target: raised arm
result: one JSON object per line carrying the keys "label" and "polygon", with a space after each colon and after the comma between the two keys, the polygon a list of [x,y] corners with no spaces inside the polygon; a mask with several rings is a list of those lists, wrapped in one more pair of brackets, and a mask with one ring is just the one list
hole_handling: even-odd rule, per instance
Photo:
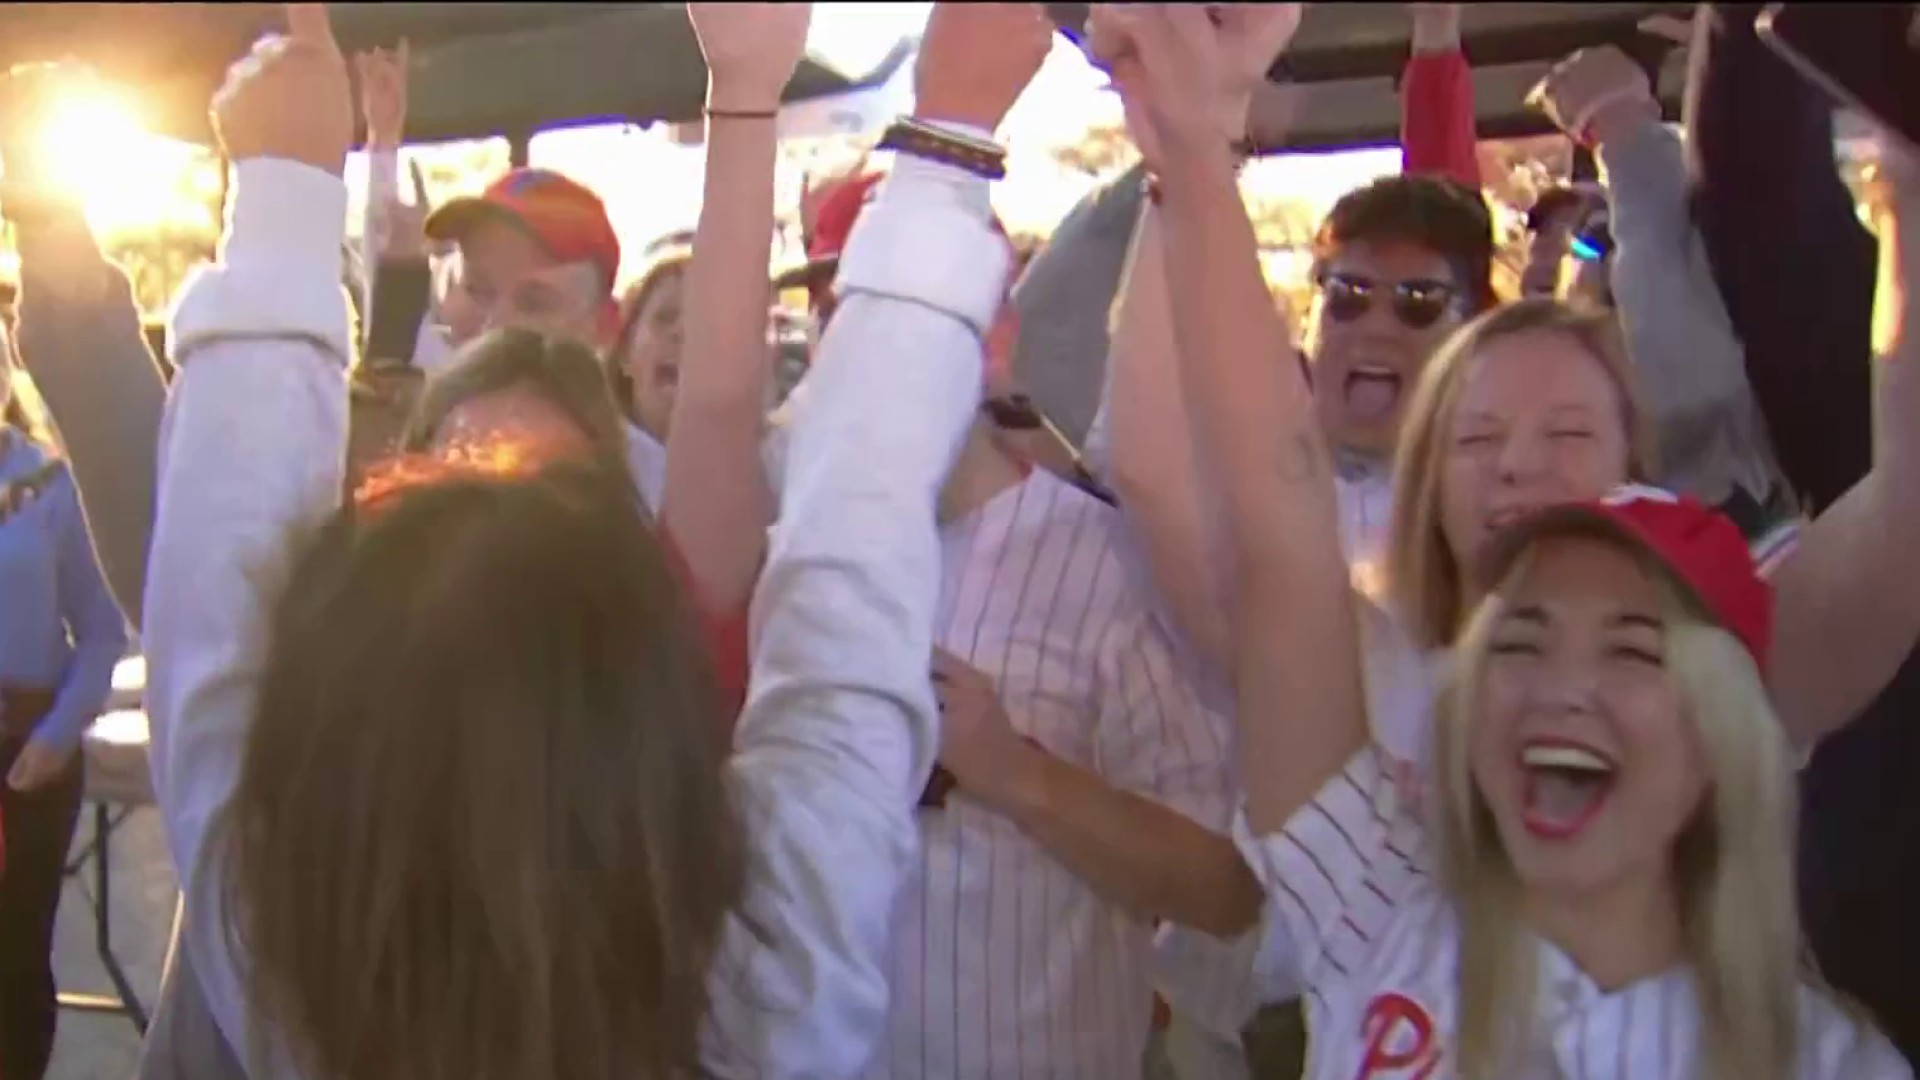
{"label": "raised arm", "polygon": [[[1225,611],[1232,581],[1212,478],[1196,465],[1192,418],[1179,371],[1180,356],[1173,325],[1161,211],[1150,200],[1143,206],[1122,281],[1101,408],[1091,438],[1125,510],[1163,604],[1190,645],[1222,675],[1233,671],[1231,633]],[[1227,141],[1246,127],[1254,89],[1291,32],[1287,25],[1249,21],[1247,10],[1233,10],[1221,29],[1228,47],[1222,58],[1228,67],[1209,76],[1211,118]],[[1274,359],[1289,351],[1283,344]]]}
{"label": "raised arm", "polygon": [[1143,210],[1123,280],[1102,409],[1094,427],[1109,457],[1108,478],[1119,497],[1162,603],[1191,646],[1222,675],[1232,672],[1231,631],[1222,607],[1227,591],[1215,501],[1205,498],[1204,480],[1195,463],[1194,435],[1181,383],[1168,288],[1160,209],[1149,203]]}
{"label": "raised arm", "polygon": [[1411,3],[1412,53],[1401,79],[1403,173],[1445,176],[1478,191],[1482,185],[1477,153],[1477,123],[1472,72],[1463,51],[1460,31],[1461,5],[1457,3]]}
{"label": "raised arm", "polygon": [[14,215],[22,281],[19,350],[60,431],[100,569],[114,599],[131,623],[140,625],[154,515],[157,448],[167,386],[149,349],[127,277],[104,258],[77,206],[48,201],[40,212]]}
{"label": "raised arm", "polygon": [[[1199,461],[1220,486],[1237,577],[1233,611],[1241,760],[1249,825],[1257,835],[1277,830],[1367,742],[1355,616],[1341,546],[1330,458],[1315,422],[1307,388],[1296,365],[1274,362],[1287,351],[1287,335],[1260,272],[1253,228],[1236,194],[1228,148],[1211,135],[1191,89],[1223,61],[1205,9],[1167,6],[1140,9],[1096,8],[1130,123],[1163,187],[1167,264],[1183,382],[1199,434]],[[1263,6],[1243,18],[1299,18],[1297,9]]]}
{"label": "raised arm", "polygon": [[[986,182],[951,167],[903,156],[849,240],[840,270],[841,302],[793,415],[784,467],[782,511],[754,599],[755,647],[748,702],[736,733],[733,772],[751,852],[752,883],[715,963],[711,1022],[703,1040],[703,1065],[716,1076],[856,1076],[885,1023],[889,933],[896,893],[917,860],[916,806],[937,752],[938,724],[928,673],[941,571],[935,502],[980,401],[983,337],[1003,296],[1010,251],[991,227]],[[941,5],[934,9],[918,62],[917,115],[988,136],[1047,53],[1051,26],[1035,5]]]}
{"label": "raised arm", "polygon": [[1885,687],[1920,637],[1920,576],[1912,571],[1913,552],[1920,551],[1920,310],[1920,167],[1888,145],[1883,154],[1891,205],[1882,211],[1881,266],[1877,317],[1882,359],[1875,385],[1874,466],[1866,477],[1803,531],[1798,546],[1773,575],[1777,601],[1771,685],[1781,718],[1802,745],[1808,745],[1854,718]]}
{"label": "raised arm", "polygon": [[1664,483],[1714,504],[1724,504],[1740,490],[1757,506],[1767,503],[1780,483],[1744,364],[1744,354],[1723,303],[1689,206],[1688,180],[1681,141],[1664,123],[1646,73],[1619,49],[1610,46],[1579,51],[1555,69],[1544,84],[1546,110],[1563,131],[1594,146],[1604,169],[1616,250],[1610,271],[1612,288],[1640,388],[1657,431]]}
{"label": "raised arm", "polygon": [[155,790],[191,918],[181,938],[214,1016],[231,1046],[251,1047],[246,1026],[249,1009],[225,934],[223,868],[208,837],[237,780],[268,635],[268,610],[303,534],[334,509],[340,496],[347,423],[348,313],[340,273],[347,196],[341,175],[353,125],[345,68],[325,26],[324,5],[295,5],[293,38],[264,44],[237,67],[215,102],[216,128],[236,169],[235,192],[218,262],[194,276],[176,308],[171,334],[181,369],[163,425],[158,506],[145,607]]}
{"label": "raised arm", "polygon": [[775,117],[782,93],[804,50],[811,8],[809,4],[701,4],[687,5],[709,67],[708,114],[704,193],[687,281],[686,352],[668,440],[661,522],[684,554],[704,608],[728,612],[746,604],[760,569],[774,504],[760,454],[772,372],[766,345],[769,303],[767,276],[774,220]]}

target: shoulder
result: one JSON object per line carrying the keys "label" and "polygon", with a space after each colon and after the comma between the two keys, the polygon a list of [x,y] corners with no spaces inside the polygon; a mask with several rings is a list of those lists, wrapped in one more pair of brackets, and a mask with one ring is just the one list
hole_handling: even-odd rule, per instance
{"label": "shoulder", "polygon": [[1907,1080],[1914,1075],[1903,1057],[1863,1011],[1818,987],[1802,985],[1798,997],[1801,1044],[1799,1077],[1805,1080]]}

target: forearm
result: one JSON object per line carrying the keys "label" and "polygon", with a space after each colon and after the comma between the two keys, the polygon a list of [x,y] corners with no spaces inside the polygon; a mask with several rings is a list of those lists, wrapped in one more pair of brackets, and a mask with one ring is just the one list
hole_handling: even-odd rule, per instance
{"label": "forearm", "polygon": [[1252,227],[1234,192],[1229,163],[1192,153],[1164,178],[1167,260],[1183,380],[1200,440],[1200,467],[1222,484],[1236,565],[1235,651],[1242,775],[1248,778],[1248,817],[1258,833],[1276,829],[1365,743],[1366,725],[1358,668],[1357,637],[1328,456],[1300,371],[1276,360],[1289,340],[1261,275]]}
{"label": "forearm", "polygon": [[1630,356],[1652,416],[1662,453],[1663,481],[1714,504],[1726,500],[1737,486],[1764,503],[1777,483],[1747,376],[1742,349],[1727,314],[1687,206],[1685,165],[1679,138],[1648,114],[1635,114],[1619,130],[1602,130],[1600,157],[1607,179],[1613,229],[1618,246],[1610,276]]}
{"label": "forearm", "polygon": [[20,222],[17,233],[22,281],[19,351],[60,432],[98,560],[115,600],[131,622],[139,625],[155,508],[156,458],[166,385],[148,346],[127,279],[102,256],[76,210],[71,221]]}
{"label": "forearm", "polygon": [[1912,552],[1920,547],[1920,332],[1920,316],[1912,286],[1920,243],[1920,224],[1901,207],[1906,222],[1890,220],[1882,231],[1878,329],[1883,356],[1875,393],[1874,469],[1803,531],[1798,546],[1774,576],[1777,599],[1775,662],[1770,682],[1783,721],[1804,746],[1848,723],[1883,689],[1920,636],[1920,582],[1911,571]]}
{"label": "forearm", "polygon": [[669,438],[662,520],[681,542],[704,603],[723,611],[745,604],[760,568],[773,502],[759,452],[771,371],[766,342],[776,142],[772,119],[735,119],[710,121],[704,197],[688,277],[685,349],[691,361],[683,366]]}
{"label": "forearm", "polygon": [[1480,184],[1476,139],[1476,115],[1471,69],[1462,51],[1458,5],[1428,5],[1414,16],[1412,54],[1401,81],[1403,172],[1449,177],[1477,190]]}
{"label": "forearm", "polygon": [[[57,693],[52,709],[36,728],[35,736],[65,747],[76,746],[86,730],[99,715],[111,692],[113,670],[126,651],[128,638],[119,626],[102,625],[97,620],[88,633],[76,640],[74,653],[65,678]],[[118,611],[103,597],[107,615],[117,621]]]}
{"label": "forearm", "polygon": [[1111,481],[1145,551],[1152,576],[1164,602],[1192,645],[1224,671],[1230,671],[1230,628],[1220,613],[1220,598],[1226,595],[1207,536],[1206,511],[1194,456],[1194,437],[1180,382],[1159,215],[1149,206],[1143,211],[1122,287],[1107,381]]}
{"label": "forearm", "polygon": [[1009,763],[1007,790],[986,796],[990,808],[1006,816],[1104,898],[1144,920],[1168,920],[1226,938],[1244,930],[1258,918],[1263,893],[1229,837],[1208,830],[1177,811],[1136,794],[1117,789],[1098,776],[1025,743],[1020,762]]}

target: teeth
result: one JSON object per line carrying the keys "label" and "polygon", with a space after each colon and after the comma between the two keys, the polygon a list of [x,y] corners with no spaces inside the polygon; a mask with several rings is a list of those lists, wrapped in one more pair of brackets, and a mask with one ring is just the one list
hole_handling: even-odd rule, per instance
{"label": "teeth", "polygon": [[1605,774],[1613,772],[1612,764],[1594,752],[1579,747],[1539,745],[1526,747],[1521,754],[1523,764],[1531,768],[1549,768]]}
{"label": "teeth", "polygon": [[1398,372],[1390,368],[1361,365],[1354,369],[1355,374],[1363,377],[1393,379],[1398,379]]}

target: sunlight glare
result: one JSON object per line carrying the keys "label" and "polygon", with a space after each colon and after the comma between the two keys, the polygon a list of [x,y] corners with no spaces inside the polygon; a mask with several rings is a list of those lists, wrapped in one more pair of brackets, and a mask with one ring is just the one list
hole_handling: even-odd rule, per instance
{"label": "sunlight glare", "polygon": [[96,229],[111,232],[149,228],[209,216],[183,205],[174,179],[186,168],[191,154],[186,148],[146,132],[138,114],[120,97],[105,88],[75,88],[54,104],[42,121],[37,139],[49,182],[77,194]]}

